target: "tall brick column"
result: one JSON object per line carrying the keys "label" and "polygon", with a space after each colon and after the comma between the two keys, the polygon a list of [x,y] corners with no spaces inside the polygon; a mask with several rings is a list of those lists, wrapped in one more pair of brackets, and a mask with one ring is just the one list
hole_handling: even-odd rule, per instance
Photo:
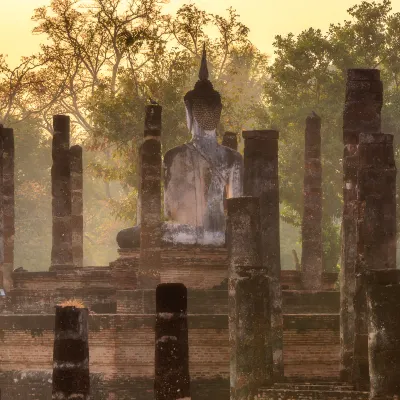
{"label": "tall brick column", "polygon": [[162,107],[158,105],[148,105],[146,108],[145,120],[144,141],[140,149],[140,162],[141,170],[140,193],[141,213],[140,220],[141,224],[140,239],[140,269],[138,279],[138,286],[141,288],[155,288],[159,281],[159,270],[161,266],[161,176],[162,163],[161,142],[161,119]]}
{"label": "tall brick column", "polygon": [[222,145],[230,148],[236,151],[237,151],[238,147],[238,142],[236,133],[227,131],[224,134],[222,142]]}
{"label": "tall brick column", "polygon": [[274,381],[280,381],[284,379],[283,354],[283,326],[281,285],[280,276],[281,272],[280,255],[280,235],[279,226],[280,222],[279,205],[278,155],[278,146],[279,132],[274,130],[256,130],[254,131],[244,131],[243,136],[245,140],[244,157],[244,195],[249,196],[260,197],[261,229],[263,256],[263,264],[267,269],[270,280],[271,331],[271,338],[274,368]]}
{"label": "tall brick column", "polygon": [[379,70],[367,69],[349,69],[347,78],[345,103],[343,117],[343,140],[344,144],[343,165],[343,207],[342,230],[342,248],[340,278],[340,304],[341,356],[340,376],[343,381],[351,381],[352,377],[354,342],[355,317],[353,304],[354,300],[356,283],[355,267],[357,259],[357,235],[356,230],[357,222],[357,185],[359,132],[370,133],[380,132],[381,120],[380,115],[382,104],[382,84]]}
{"label": "tall brick column", "polygon": [[370,366],[370,400],[392,399],[400,393],[400,315],[399,311],[400,305],[400,270],[390,269],[389,270],[367,271],[366,277],[367,285],[367,298],[368,310],[367,314],[368,332],[368,343]]}
{"label": "tall brick column", "polygon": [[322,282],[322,177],[321,154],[321,118],[313,112],[306,120],[305,143],[305,157],[304,180],[303,194],[304,202],[302,226],[302,254],[301,258],[302,282],[304,289],[309,290],[321,290]]}
{"label": "tall brick column", "polygon": [[262,263],[260,208],[259,197],[240,197],[228,199],[228,229],[227,233],[229,261],[229,330],[230,352],[230,372],[231,400],[244,400],[255,397],[258,388],[272,381],[273,369],[272,354],[270,342],[270,312],[269,281],[266,268]]}
{"label": "tall brick column", "polygon": [[14,183],[14,157],[15,153],[14,146],[14,133],[12,128],[3,128],[2,131],[3,153],[2,161],[3,167],[3,212],[4,234],[4,257],[3,272],[4,270],[3,282],[5,290],[10,290],[12,286],[11,274],[14,266],[14,246],[15,224],[15,198],[14,194],[15,190]]}
{"label": "tall brick column", "polygon": [[[4,255],[5,250],[4,241],[4,216],[3,193],[3,185],[0,185],[0,280],[1,288],[4,288],[4,280],[6,273],[5,274],[4,263],[5,258]],[[2,161],[3,155],[3,132],[4,128],[2,124],[0,124],[0,160]],[[0,162],[0,182],[3,182],[3,163],[4,162]]]}
{"label": "tall brick column", "polygon": [[65,307],[57,306],[55,317],[55,334],[53,356],[52,400],[62,400],[77,399],[88,400],[90,389],[89,362],[88,327],[88,309],[84,308],[77,308],[70,306]]}
{"label": "tall brick column", "polygon": [[78,145],[70,147],[71,184],[71,191],[72,231],[72,240],[73,262],[76,267],[83,267],[83,170],[82,147]]}
{"label": "tall brick column", "polygon": [[357,187],[358,193],[357,246],[358,256],[356,264],[356,282],[354,302],[355,324],[353,371],[353,378],[358,388],[368,385],[369,380],[368,339],[367,309],[365,271],[372,269],[396,269],[396,171],[393,147],[393,136],[385,134],[367,134],[361,133],[359,137],[358,156],[358,172]]}
{"label": "tall brick column", "polygon": [[155,376],[154,387],[156,400],[165,400],[190,399],[189,353],[187,317],[187,289],[182,283],[167,283],[158,285],[156,289],[156,315],[155,338]]}
{"label": "tall brick column", "polygon": [[56,269],[74,266],[73,265],[72,238],[71,215],[71,182],[70,159],[70,120],[69,116],[63,115],[53,115],[53,133],[52,152],[53,164],[51,169],[52,187],[52,241],[51,264],[51,269]]}

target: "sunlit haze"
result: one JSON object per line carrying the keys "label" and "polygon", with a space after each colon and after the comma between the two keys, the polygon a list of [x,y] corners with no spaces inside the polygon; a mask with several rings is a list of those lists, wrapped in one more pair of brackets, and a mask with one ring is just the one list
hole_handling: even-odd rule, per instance
{"label": "sunlit haze", "polygon": [[[346,9],[361,2],[356,0],[337,0],[333,1],[307,0],[300,1],[296,0],[287,0],[278,2],[274,0],[192,0],[198,7],[213,13],[224,14],[226,9],[231,6],[240,14],[242,22],[250,28],[250,38],[259,49],[271,55],[273,51],[274,36],[278,34],[285,34],[292,32],[296,34],[310,27],[319,28],[323,30],[328,29],[330,23],[342,22],[347,16]],[[50,0],[1,0],[1,8],[2,22],[0,26],[0,53],[7,54],[9,62],[13,65],[17,63],[20,57],[34,53],[39,49],[39,43],[44,39],[31,33],[34,26],[31,17],[35,8],[50,4]],[[171,0],[165,10],[172,14],[182,5],[191,1],[185,0]],[[393,11],[400,11],[400,0],[392,0]]]}

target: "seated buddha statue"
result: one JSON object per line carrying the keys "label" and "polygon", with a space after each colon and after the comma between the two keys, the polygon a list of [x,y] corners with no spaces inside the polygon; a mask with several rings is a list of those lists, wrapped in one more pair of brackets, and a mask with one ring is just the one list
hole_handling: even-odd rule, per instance
{"label": "seated buddha statue", "polygon": [[[191,141],[168,151],[164,156],[163,164],[164,172],[164,222],[162,228],[164,242],[174,244],[194,244],[222,246],[225,242],[225,220],[224,197],[238,197],[242,195],[243,163],[241,153],[219,144],[217,140],[216,129],[220,119],[222,109],[221,96],[214,88],[208,77],[208,72],[205,48],[203,53],[199,75],[199,79],[196,83],[194,89],[188,92],[184,98],[188,128],[192,135]],[[120,232],[117,237],[117,241],[120,247],[139,247],[140,225]]]}

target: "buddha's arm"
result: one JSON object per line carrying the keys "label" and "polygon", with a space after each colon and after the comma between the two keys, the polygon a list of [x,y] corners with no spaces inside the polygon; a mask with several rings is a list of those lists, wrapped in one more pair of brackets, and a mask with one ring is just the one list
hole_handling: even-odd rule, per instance
{"label": "buddha's arm", "polygon": [[243,159],[238,157],[235,161],[230,173],[228,185],[227,198],[233,198],[242,196],[243,192]]}

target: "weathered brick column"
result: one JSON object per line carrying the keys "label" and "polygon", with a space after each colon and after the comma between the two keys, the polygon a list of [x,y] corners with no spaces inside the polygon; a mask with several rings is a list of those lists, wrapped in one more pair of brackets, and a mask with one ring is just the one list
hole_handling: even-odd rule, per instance
{"label": "weathered brick column", "polygon": [[167,400],[190,399],[189,353],[187,317],[187,289],[183,284],[177,283],[168,283],[158,285],[156,289],[156,315],[155,338],[155,376],[154,387],[156,400]]}
{"label": "weathered brick column", "polygon": [[80,399],[84,400],[89,399],[90,386],[89,365],[88,322],[88,309],[84,308],[77,308],[70,306],[63,307],[57,305],[55,317],[55,334],[53,356],[52,400],[59,400]]}
{"label": "weathered brick column", "polygon": [[236,133],[227,131],[224,134],[222,142],[222,145],[230,148],[236,151],[237,151],[238,147],[238,142]]}
{"label": "weathered brick column", "polygon": [[273,369],[272,353],[270,342],[270,312],[269,281],[266,268],[262,263],[260,208],[259,197],[240,197],[228,199],[228,229],[227,233],[229,261],[229,312],[230,372],[231,400],[243,400],[253,398],[256,394],[258,388],[272,381]]}
{"label": "weathered brick column", "polygon": [[396,269],[396,171],[393,147],[393,136],[384,134],[367,134],[361,133],[359,137],[358,156],[358,171],[357,188],[358,194],[357,243],[356,282],[354,302],[355,324],[353,371],[353,379],[357,386],[361,388],[369,383],[368,338],[366,283],[363,272],[373,269]]}
{"label": "weathered brick column", "polygon": [[274,130],[257,130],[255,131],[244,131],[243,136],[245,140],[244,157],[244,195],[249,196],[260,197],[262,247],[263,251],[263,264],[267,269],[270,280],[271,331],[271,338],[274,368],[274,381],[280,381],[284,379],[283,354],[283,331],[282,298],[280,276],[281,272],[280,257],[280,235],[279,226],[280,222],[279,207],[278,153],[278,144],[279,132]]}
{"label": "weathered brick column", "polygon": [[370,399],[375,400],[388,399],[392,399],[400,393],[400,315],[399,311],[400,303],[400,270],[389,269],[387,270],[370,270],[366,272],[365,277],[367,288],[367,304],[368,310],[367,314],[368,332],[368,347],[370,364],[369,368],[370,372]]}
{"label": "weathered brick column", "polygon": [[343,167],[343,202],[342,235],[342,248],[340,278],[340,292],[341,300],[340,312],[341,344],[341,358],[340,375],[342,380],[351,381],[353,362],[354,340],[354,330],[355,318],[353,305],[356,281],[355,272],[355,266],[357,259],[357,235],[356,231],[357,219],[357,191],[358,151],[359,136],[360,132],[380,132],[381,121],[380,116],[382,104],[382,84],[379,70],[367,69],[349,69],[347,78],[345,103],[343,117],[343,140],[344,144]]}
{"label": "weathered brick column", "polygon": [[71,215],[71,183],[70,160],[70,120],[69,116],[63,115],[55,115],[53,118],[53,132],[52,152],[53,164],[51,169],[52,187],[52,241],[51,264],[51,269],[56,269],[68,267],[73,267],[72,238]]}
{"label": "weathered brick column", "polygon": [[[3,185],[0,185],[0,280],[1,288],[4,288],[4,279],[5,275],[4,262],[5,257],[4,256],[4,216],[3,193]],[[0,160],[2,161],[3,155],[3,132],[4,128],[2,124],[0,124]],[[3,163],[4,162],[0,162],[0,182],[3,182]]]}
{"label": "weathered brick column", "polygon": [[302,281],[304,289],[309,290],[321,290],[322,282],[322,177],[321,154],[321,118],[313,112],[306,120],[305,141],[305,157],[304,180],[303,195],[304,201],[302,227],[302,254],[301,259]]}
{"label": "weathered brick column", "polygon": [[82,147],[78,145],[70,147],[71,186],[71,193],[72,233],[72,242],[73,262],[76,267],[83,267],[83,168]]}
{"label": "weathered brick column", "polygon": [[138,286],[141,288],[155,288],[159,282],[159,270],[161,267],[161,175],[162,164],[161,143],[161,117],[162,107],[158,105],[148,105],[146,108],[145,120],[144,141],[140,149],[140,164],[141,168],[140,193],[141,200],[140,217],[141,226],[140,237],[140,269],[138,277]]}
{"label": "weathered brick column", "polygon": [[4,273],[4,287],[6,290],[10,290],[12,286],[11,274],[14,266],[14,246],[15,224],[15,202],[14,171],[14,157],[15,153],[14,146],[14,133],[12,128],[2,128],[3,156],[2,155],[3,172],[3,212],[4,234],[4,263],[3,267]]}

